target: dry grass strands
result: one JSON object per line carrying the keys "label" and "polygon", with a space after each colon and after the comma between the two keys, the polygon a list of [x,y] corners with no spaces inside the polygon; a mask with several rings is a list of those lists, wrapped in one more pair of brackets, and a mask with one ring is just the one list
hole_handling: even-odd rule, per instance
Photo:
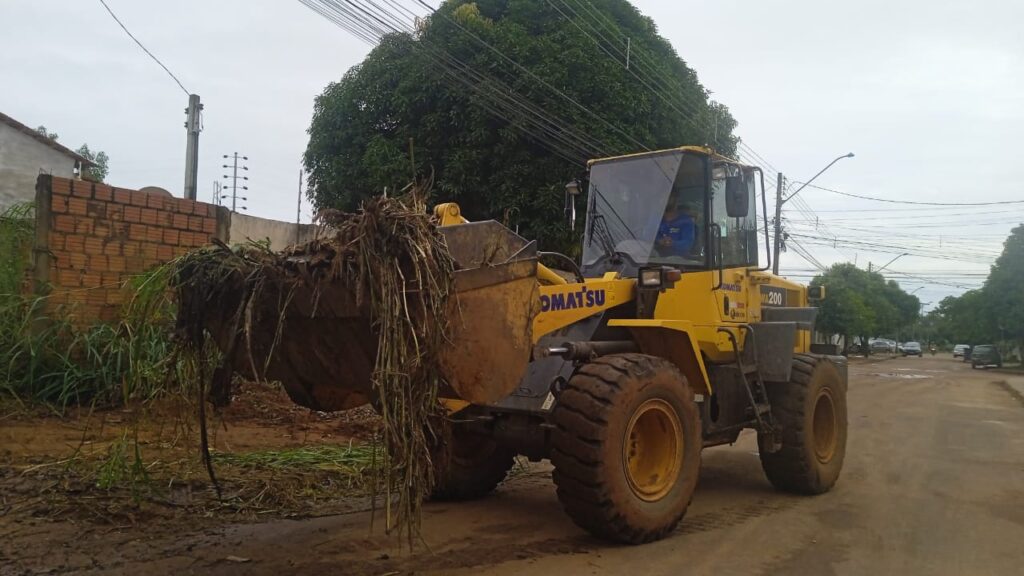
{"label": "dry grass strands", "polygon": [[445,418],[437,396],[441,385],[440,356],[447,342],[449,299],[454,292],[454,263],[441,236],[425,209],[426,186],[414,186],[408,194],[393,198],[379,197],[366,201],[356,214],[328,211],[320,219],[332,231],[327,236],[277,254],[255,244],[229,250],[226,246],[198,252],[181,260],[175,282],[179,300],[178,333],[185,350],[201,351],[210,335],[225,359],[212,376],[211,396],[224,398],[233,369],[255,378],[281,381],[294,402],[319,410],[335,410],[371,400],[383,419],[384,452],[379,467],[385,498],[387,530],[404,527],[410,541],[418,533],[422,499],[431,490],[436,468],[444,465],[435,458],[443,441]]}

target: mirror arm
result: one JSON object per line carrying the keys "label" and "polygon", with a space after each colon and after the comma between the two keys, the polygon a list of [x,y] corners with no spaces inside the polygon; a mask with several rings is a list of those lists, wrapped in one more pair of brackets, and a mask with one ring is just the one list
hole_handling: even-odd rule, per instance
{"label": "mirror arm", "polygon": [[767,264],[762,267],[756,268],[756,271],[766,271],[772,269],[772,246],[769,238],[767,212],[766,192],[764,184],[764,174],[760,167],[753,168],[758,172],[762,191],[762,214],[764,226],[765,246],[767,257]]}
{"label": "mirror arm", "polygon": [[724,260],[722,252],[722,243],[721,226],[714,222],[711,226],[715,245],[712,253],[714,258],[716,259],[716,267],[718,271],[718,275],[717,284],[712,287],[712,291],[716,291],[722,288],[724,276]]}

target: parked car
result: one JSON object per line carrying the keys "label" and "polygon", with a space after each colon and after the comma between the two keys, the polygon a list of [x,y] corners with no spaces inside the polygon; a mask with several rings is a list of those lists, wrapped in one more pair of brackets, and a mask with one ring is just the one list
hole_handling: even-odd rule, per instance
{"label": "parked car", "polygon": [[966,350],[969,350],[970,346],[965,344],[956,344],[953,349],[953,357],[956,358],[960,357],[960,358],[964,357]]}
{"label": "parked car", "polygon": [[971,351],[970,358],[971,366],[975,369],[979,367],[986,368],[990,366],[994,366],[998,368],[1002,368],[1002,360],[997,348],[993,345],[976,345]]}
{"label": "parked car", "polygon": [[907,342],[902,345],[902,352],[903,356],[915,356],[922,357],[922,348],[919,342]]}
{"label": "parked car", "polygon": [[878,339],[870,342],[870,348],[872,353],[893,353],[894,349],[893,345],[890,341],[882,339]]}

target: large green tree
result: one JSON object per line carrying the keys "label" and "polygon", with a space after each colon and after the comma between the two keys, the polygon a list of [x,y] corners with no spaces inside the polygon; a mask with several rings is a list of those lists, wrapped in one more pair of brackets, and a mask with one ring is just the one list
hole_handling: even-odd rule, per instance
{"label": "large green tree", "polygon": [[982,288],[966,292],[959,296],[947,297],[941,301],[935,312],[935,324],[939,335],[951,343],[979,344],[1001,342],[1012,348],[1014,344],[1024,351],[1024,223],[1013,229],[1004,244],[1003,251],[994,263]]}
{"label": "large green tree", "polygon": [[992,309],[983,288],[968,291],[959,296],[950,296],[941,300],[935,311],[938,336],[952,344],[975,344],[985,342],[994,341],[997,330],[991,313]]}
{"label": "large green tree", "polygon": [[812,279],[811,286],[826,286],[826,297],[819,305],[817,328],[824,332],[843,335],[846,344],[851,343],[850,336],[859,336],[865,343],[869,336],[897,335],[916,321],[920,306],[918,298],[903,291],[895,281],[886,282],[883,275],[862,270],[850,263],[832,265],[826,272]]}
{"label": "large green tree", "polygon": [[[304,162],[309,175],[309,196],[316,206],[353,210],[367,196],[400,189],[416,174],[434,174],[436,201],[458,201],[469,219],[504,219],[547,249],[567,249],[574,238],[563,221],[563,191],[565,183],[583,172],[582,158],[565,159],[567,149],[593,151],[588,155],[611,155],[690,144],[710,144],[726,154],[733,154],[738,140],[733,134],[736,123],[726,106],[709,100],[696,75],[657,32],[656,25],[625,0],[593,0],[596,13],[607,19],[600,29],[590,13],[561,13],[544,0],[448,0],[412,34],[389,34],[365,59],[317,97]],[[495,103],[524,100],[557,120],[542,127],[527,121],[517,107]],[[630,69],[624,64],[625,38],[630,39]],[[554,138],[560,141],[554,151],[549,142]],[[453,73],[463,62],[469,68]]]}
{"label": "large green tree", "polygon": [[1014,228],[1005,243],[1003,251],[993,266],[984,288],[1001,338],[1016,340],[1022,351],[1024,351],[1024,223]]}

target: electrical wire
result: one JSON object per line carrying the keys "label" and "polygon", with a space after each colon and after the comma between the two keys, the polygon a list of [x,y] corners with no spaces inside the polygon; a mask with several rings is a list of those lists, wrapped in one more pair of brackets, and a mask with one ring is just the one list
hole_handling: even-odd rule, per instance
{"label": "electrical wire", "polygon": [[[611,129],[645,151],[651,150],[650,148],[626,132],[621,128],[596,113],[540,77],[486,41],[451,18],[447,14],[441,13],[442,17],[483,46],[510,63],[516,68],[556,94],[574,106]],[[435,13],[437,11],[422,0],[415,0]]]}
{"label": "electrical wire", "polygon": [[[605,156],[607,144],[597,145],[596,139],[582,131],[571,127],[542,108],[519,96],[516,91],[499,80],[481,72],[420,36],[415,45],[426,54],[433,64],[440,68],[449,82],[467,88],[478,97],[474,102],[492,114],[508,122],[510,126],[531,137],[565,160],[577,165],[584,165],[589,158]],[[415,23],[398,17],[378,4],[351,0],[299,0],[305,5],[321,15],[372,44],[378,44],[387,34],[400,33],[415,35]],[[413,14],[405,8],[406,14]]]}
{"label": "electrical wire", "polygon": [[[574,0],[574,4],[585,10],[592,20],[603,27],[611,36],[619,35],[619,42],[612,41],[588,22],[588,28],[594,32],[622,57],[621,62],[606,50],[602,50],[616,61],[625,66],[627,62],[640,62],[641,72],[645,73],[652,84],[656,85],[660,91],[651,90],[668,103],[668,95],[673,95],[693,115],[687,115],[675,109],[696,127],[706,133],[712,132],[714,120],[709,115],[701,113],[709,110],[707,104],[693,99],[687,99],[682,93],[671,89],[671,74],[657,66],[653,57],[640,50],[630,50],[629,55],[623,50],[626,44],[623,40],[628,38],[615,22],[588,1]],[[774,173],[779,172],[768,161],[742,141],[737,140],[737,154],[741,156],[745,154],[757,160],[748,163],[768,168]],[[564,0],[560,0],[562,4],[578,18],[580,14]],[[566,19],[572,21],[549,0],[548,3]],[[706,123],[703,127],[697,124],[697,118],[702,118]],[[635,74],[632,75],[647,86],[645,82]],[[600,48],[601,43],[591,37]],[[647,70],[642,69],[646,64]]]}
{"label": "electrical wire", "polygon": [[844,196],[872,201],[889,203],[932,206],[948,206],[952,207],[961,206],[988,206],[999,205],[1024,204],[1024,200],[1015,200],[965,203],[927,202],[917,201],[899,200],[880,198],[850,193],[820,186],[812,184],[807,184],[808,187]]}
{"label": "electrical wire", "polygon": [[114,20],[135,43],[152,59],[170,76],[187,96],[192,94],[186,89],[178,78],[151,52],[132,34],[111,9],[104,0],[98,0]]}

